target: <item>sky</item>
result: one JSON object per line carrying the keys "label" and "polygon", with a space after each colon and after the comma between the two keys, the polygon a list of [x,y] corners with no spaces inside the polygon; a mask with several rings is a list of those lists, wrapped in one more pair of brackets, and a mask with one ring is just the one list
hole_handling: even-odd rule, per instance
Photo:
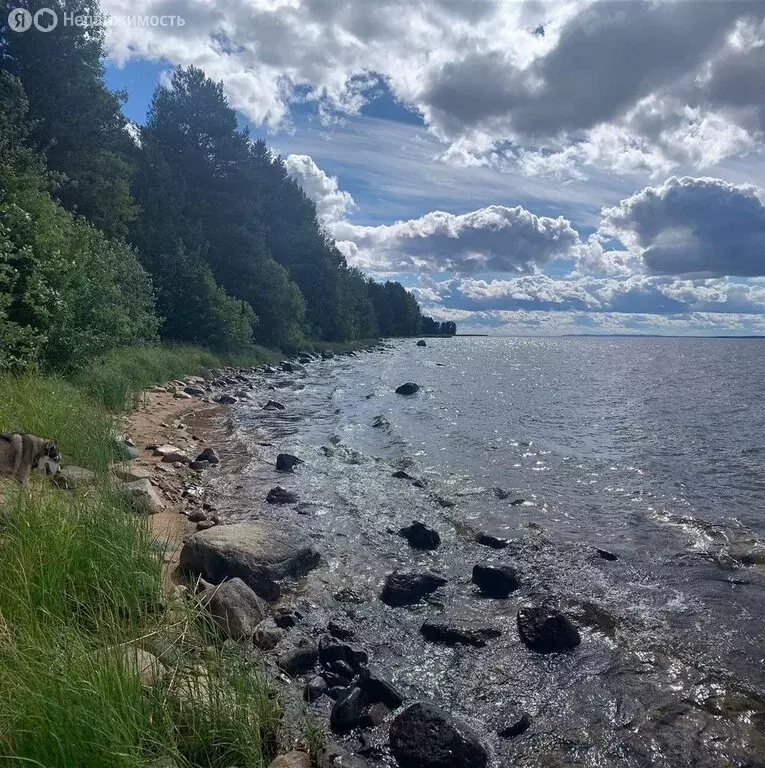
{"label": "sky", "polygon": [[319,215],[348,261],[376,279],[398,279],[414,292],[427,315],[457,322],[460,332],[544,335],[590,333],[701,335],[765,335],[765,0],[609,0],[102,0],[102,11],[115,17],[144,14],[181,16],[183,23],[159,27],[113,24],[107,29],[108,83],[127,92],[126,115],[140,125],[145,119],[153,91],[178,66],[196,65],[222,84],[229,100],[253,135],[267,140],[316,204]]}

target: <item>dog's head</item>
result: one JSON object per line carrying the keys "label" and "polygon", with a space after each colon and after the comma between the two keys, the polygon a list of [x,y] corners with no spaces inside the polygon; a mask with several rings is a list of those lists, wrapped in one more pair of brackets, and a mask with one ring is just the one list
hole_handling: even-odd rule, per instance
{"label": "dog's head", "polygon": [[54,475],[58,473],[60,469],[60,455],[55,440],[46,440],[43,445],[43,451],[40,459],[44,466],[44,470],[47,475]]}

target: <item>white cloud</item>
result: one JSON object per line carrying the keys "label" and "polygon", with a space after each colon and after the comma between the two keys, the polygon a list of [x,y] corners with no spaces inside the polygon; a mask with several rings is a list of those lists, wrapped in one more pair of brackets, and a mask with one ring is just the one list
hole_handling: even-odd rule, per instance
{"label": "white cloud", "polygon": [[346,191],[340,190],[337,177],[330,176],[321,169],[309,155],[289,154],[284,161],[286,168],[316,205],[319,216],[327,223],[334,222],[348,215],[356,206],[351,194]]}

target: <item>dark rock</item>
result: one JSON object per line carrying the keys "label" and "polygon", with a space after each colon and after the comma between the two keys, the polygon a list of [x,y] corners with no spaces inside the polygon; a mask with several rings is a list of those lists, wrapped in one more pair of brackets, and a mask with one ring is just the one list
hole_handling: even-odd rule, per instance
{"label": "dark rock", "polygon": [[515,737],[525,732],[531,726],[531,717],[528,713],[517,708],[514,708],[504,716],[505,724],[497,731],[498,737],[507,739]]}
{"label": "dark rock", "polygon": [[426,341],[421,339],[422,340],[417,341],[416,346],[421,347],[427,347],[427,343]]}
{"label": "dark rock", "polygon": [[205,396],[205,390],[201,387],[194,385],[185,387],[183,391],[187,394],[194,396]]}
{"label": "dark rock", "polygon": [[213,400],[218,403],[231,405],[236,403],[237,399],[233,395],[227,394],[223,394],[216,396]]}
{"label": "dark rock", "polygon": [[278,627],[286,629],[296,626],[298,620],[294,613],[282,609],[282,610],[274,614],[274,620]]}
{"label": "dark rock", "polygon": [[618,622],[617,618],[605,609],[593,602],[582,600],[569,600],[566,604],[566,609],[572,619],[582,626],[588,626],[598,630],[609,636],[614,636]]}
{"label": "dark rock", "polygon": [[408,382],[401,385],[395,390],[396,394],[408,396],[416,394],[420,388],[416,383]]}
{"label": "dark rock", "polygon": [[280,486],[277,486],[269,491],[265,500],[270,504],[290,504],[297,503],[299,497],[293,492],[285,489]]}
{"label": "dark rock", "polygon": [[476,537],[476,543],[495,549],[503,549],[510,545],[510,540],[503,538],[484,532],[480,532]]}
{"label": "dark rock", "polygon": [[239,577],[260,596],[268,600],[276,600],[280,594],[279,580],[290,577],[300,577],[318,565],[320,558],[311,541],[297,529],[284,523],[261,520],[253,522],[218,526],[214,529],[193,535],[185,542],[180,555],[180,566],[183,571],[215,583],[231,578]]}
{"label": "dark rock", "polygon": [[285,632],[277,626],[274,620],[269,617],[260,622],[255,628],[253,635],[253,641],[255,646],[263,651],[269,651],[276,647],[285,637]]}
{"label": "dark rock", "polygon": [[327,693],[329,688],[325,680],[321,676],[316,676],[307,681],[304,691],[304,699],[310,703],[318,699]]}
{"label": "dark rock", "polygon": [[264,410],[275,410],[282,411],[287,409],[282,403],[273,400],[269,400],[263,407]]}
{"label": "dark rock", "polygon": [[448,582],[445,578],[432,572],[394,572],[387,577],[381,596],[382,601],[391,606],[402,606],[414,604]]}
{"label": "dark rock", "polygon": [[216,526],[216,523],[212,520],[205,520],[197,523],[196,530],[200,532],[208,530]]}
{"label": "dark rock", "polygon": [[207,447],[196,457],[195,461],[199,462],[201,461],[205,461],[212,465],[216,465],[220,463],[220,459],[215,449],[211,447]]}
{"label": "dark rock", "polygon": [[354,635],[354,631],[346,625],[332,618],[327,625],[327,629],[330,634],[337,639],[345,641],[353,639]]}
{"label": "dark rock", "polygon": [[529,648],[540,653],[549,653],[569,650],[579,645],[581,640],[578,630],[566,615],[548,605],[524,605],[518,610],[517,619],[518,628],[521,639]]}
{"label": "dark rock", "polygon": [[207,515],[203,511],[199,510],[195,510],[190,513],[187,518],[191,522],[196,523],[201,522],[207,519]]}
{"label": "dark rock", "polygon": [[340,699],[344,697],[348,694],[349,690],[348,686],[344,684],[334,686],[330,686],[327,693],[328,697],[334,700]]}
{"label": "dark rock", "polygon": [[189,463],[189,469],[200,471],[209,469],[212,465],[207,461],[193,461]]}
{"label": "dark rock", "polygon": [[484,595],[495,598],[507,598],[509,594],[520,586],[515,570],[509,565],[485,563],[475,565],[472,574],[472,582],[477,585]]}
{"label": "dark rock", "polygon": [[190,464],[190,458],[181,452],[173,452],[167,454],[162,457],[161,461],[165,463],[177,463]]}
{"label": "dark rock", "polygon": [[493,489],[496,498],[501,500],[505,500],[510,497],[510,492],[500,487],[497,487]]}
{"label": "dark rock", "polygon": [[307,672],[315,666],[318,658],[318,651],[316,643],[312,640],[308,638],[303,638],[296,644],[290,646],[280,653],[277,659],[277,666],[283,671],[293,677]]}
{"label": "dark rock", "polygon": [[256,628],[265,616],[265,608],[263,603],[253,590],[249,587],[239,578],[233,578],[218,585],[206,588],[202,595],[202,601],[215,622],[226,635],[234,640],[242,640],[252,638]]}
{"label": "dark rock", "polygon": [[330,716],[330,723],[332,730],[342,733],[349,731],[357,726],[364,710],[369,703],[365,694],[360,688],[352,688],[346,695],[337,701],[332,708]]}
{"label": "dark rock", "polygon": [[410,475],[406,472],[402,470],[399,470],[392,473],[392,477],[397,479],[414,480],[413,476]]}
{"label": "dark rock", "polygon": [[522,505],[526,503],[526,500],[522,498],[518,498],[510,502],[510,506],[518,506]]}
{"label": "dark rock", "polygon": [[383,723],[390,713],[390,710],[382,702],[378,702],[369,705],[364,709],[359,719],[359,726],[363,728],[375,728]]}
{"label": "dark rock", "polygon": [[434,495],[433,500],[440,506],[444,508],[452,508],[456,506],[456,502],[448,498],[438,495]]}
{"label": "dark rock", "polygon": [[342,587],[333,594],[333,599],[338,602],[352,603],[359,604],[363,604],[366,600],[365,596],[350,587]]}
{"label": "dark rock", "polygon": [[619,559],[617,555],[606,550],[600,549],[596,549],[596,553],[603,559],[609,561],[615,561]]}
{"label": "dark rock", "polygon": [[410,545],[415,549],[422,550],[435,550],[440,546],[441,540],[438,532],[425,526],[422,522],[414,521],[411,525],[400,529],[398,533],[407,540]]}
{"label": "dark rock", "polygon": [[337,660],[327,665],[327,671],[337,676],[344,681],[345,684],[350,684],[356,675],[356,671],[346,662],[341,660]]}
{"label": "dark rock", "polygon": [[335,688],[347,688],[351,680],[347,675],[338,673],[327,669],[322,669],[319,674],[327,683],[330,689]]}
{"label": "dark rock", "polygon": [[424,638],[430,642],[445,644],[450,646],[461,645],[468,645],[476,647],[484,647],[488,640],[501,636],[501,630],[476,620],[468,618],[456,617],[439,617],[441,618],[425,621],[421,627],[421,632]]}
{"label": "dark rock", "polygon": [[413,487],[415,487],[423,489],[428,487],[428,482],[425,478],[421,478],[416,480],[412,483]]}
{"label": "dark rock", "polygon": [[357,680],[357,684],[367,695],[371,702],[381,702],[389,708],[393,710],[398,708],[403,702],[404,698],[400,691],[391,683],[367,669],[363,669],[359,675]]}
{"label": "dark rock", "polygon": [[294,467],[305,462],[293,455],[284,453],[277,454],[276,464],[276,468],[278,471],[289,472],[294,472]]}
{"label": "dark rock", "polygon": [[372,422],[371,426],[374,428],[378,428],[387,429],[390,427],[390,423],[386,417],[382,416],[377,416]]}
{"label": "dark rock", "polygon": [[368,655],[365,651],[354,648],[347,644],[342,642],[328,634],[324,634],[319,640],[319,657],[320,663],[324,666],[329,667],[332,663],[341,661],[347,663],[353,671],[358,671],[362,666],[368,662]]}
{"label": "dark rock", "polygon": [[486,768],[490,762],[487,750],[468,726],[431,704],[424,702],[418,702],[409,706],[394,719],[390,729],[390,745],[393,755],[401,768]]}

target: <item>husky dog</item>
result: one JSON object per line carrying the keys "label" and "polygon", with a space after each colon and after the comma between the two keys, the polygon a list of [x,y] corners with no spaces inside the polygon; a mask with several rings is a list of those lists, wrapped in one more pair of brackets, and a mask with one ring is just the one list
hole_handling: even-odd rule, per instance
{"label": "husky dog", "polygon": [[0,475],[6,474],[15,476],[24,486],[28,485],[30,472],[43,464],[45,473],[49,475],[54,475],[60,470],[60,455],[55,441],[29,434],[13,433],[0,433]]}

